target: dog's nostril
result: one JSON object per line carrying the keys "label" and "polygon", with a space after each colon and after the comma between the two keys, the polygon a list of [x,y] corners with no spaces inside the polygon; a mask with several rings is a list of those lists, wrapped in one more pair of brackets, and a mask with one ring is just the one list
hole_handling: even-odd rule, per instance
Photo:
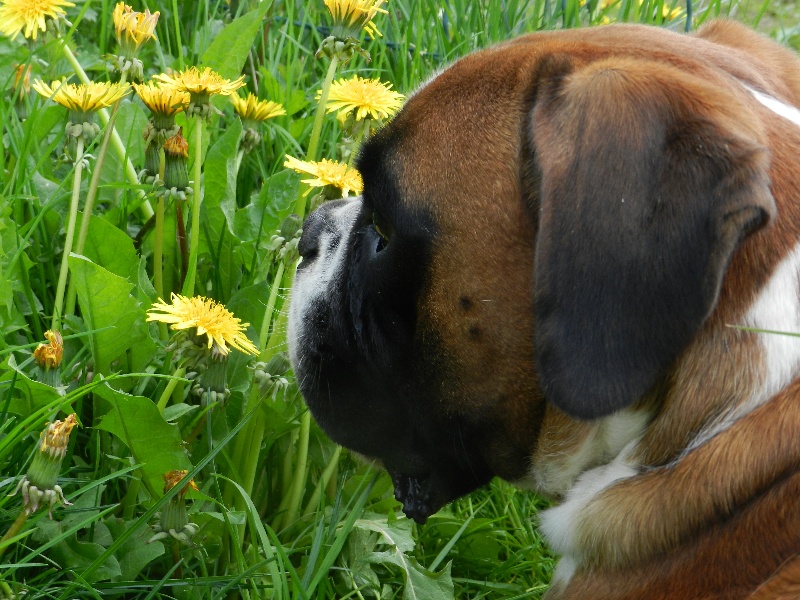
{"label": "dog's nostril", "polygon": [[300,255],[305,261],[315,257],[317,255],[319,247],[318,240],[319,240],[318,236],[310,236],[308,230],[305,229],[298,244],[298,251]]}

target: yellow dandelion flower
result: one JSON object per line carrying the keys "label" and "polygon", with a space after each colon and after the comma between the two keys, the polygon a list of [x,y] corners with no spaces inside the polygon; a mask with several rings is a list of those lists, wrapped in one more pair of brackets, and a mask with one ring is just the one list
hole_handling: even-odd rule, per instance
{"label": "yellow dandelion flower", "polygon": [[401,107],[405,97],[401,94],[392,90],[390,83],[384,83],[377,79],[366,79],[356,75],[350,79],[341,79],[333,83],[330,89],[327,107],[327,112],[339,111],[340,118],[352,111],[356,111],[355,116],[356,120],[361,120],[368,116],[376,120],[388,118],[398,111]]}
{"label": "yellow dandelion flower", "polygon": [[349,36],[357,37],[362,29],[372,36],[381,36],[372,19],[379,13],[388,13],[381,7],[387,0],[323,0],[333,19],[334,35],[344,38]]}
{"label": "yellow dandelion flower", "polygon": [[342,197],[347,197],[351,191],[359,195],[363,190],[363,182],[360,174],[355,168],[349,168],[347,164],[323,159],[319,162],[309,161],[301,161],[287,154],[284,166],[292,169],[299,173],[306,173],[314,178],[301,180],[312,187],[318,187],[333,186],[342,190]]}
{"label": "yellow dandelion flower", "polygon": [[50,86],[38,79],[32,86],[40,95],[49,98],[66,107],[71,111],[79,113],[93,112],[110,106],[115,102],[126,95],[130,90],[130,86],[125,84],[102,82],[93,82],[78,85],[67,83],[63,81],[53,81]]}
{"label": "yellow dandelion flower", "polygon": [[13,39],[21,32],[25,38],[36,40],[39,31],[46,31],[48,19],[55,20],[65,16],[64,7],[74,7],[74,3],[63,0],[2,0],[0,7],[0,33],[9,36]]}
{"label": "yellow dandelion flower", "polygon": [[35,362],[41,367],[48,369],[56,368],[60,366],[63,358],[63,340],[59,331],[55,330],[49,330],[44,333],[44,337],[48,340],[49,344],[39,344],[33,354]]}
{"label": "yellow dandelion flower", "polygon": [[159,10],[152,14],[148,9],[143,13],[134,11],[132,7],[120,2],[114,7],[113,18],[117,40],[124,55],[133,56],[142,45],[151,39],[156,38],[155,30],[160,14]]}
{"label": "yellow dandelion flower", "polygon": [[682,16],[683,12],[681,7],[670,8],[666,3],[662,5],[661,14],[664,21],[669,21],[678,18]]}
{"label": "yellow dandelion flower", "polygon": [[173,116],[183,110],[184,105],[188,104],[190,96],[187,92],[179,91],[166,87],[161,87],[154,83],[150,82],[145,84],[138,84],[134,83],[133,87],[139,97],[151,112],[160,116]]}
{"label": "yellow dandelion flower", "polygon": [[170,324],[172,330],[181,330],[196,328],[198,336],[206,335],[208,339],[208,348],[213,349],[221,355],[228,356],[229,346],[247,354],[258,354],[258,349],[246,336],[244,332],[248,324],[240,321],[222,305],[213,300],[199,296],[189,298],[173,293],[171,297],[172,304],[168,304],[159,299],[148,311],[147,321],[158,321]]}
{"label": "yellow dandelion flower", "polygon": [[167,88],[180,92],[185,92],[195,96],[209,96],[217,94],[229,96],[244,85],[244,75],[233,81],[226,79],[208,67],[201,71],[194,66],[171,75],[165,74],[156,75],[152,78]]}
{"label": "yellow dandelion flower", "polygon": [[286,111],[281,104],[266,100],[260,100],[250,92],[245,99],[237,94],[231,94],[229,97],[236,113],[244,120],[260,122],[279,116],[286,115]]}
{"label": "yellow dandelion flower", "polygon": [[[173,470],[164,474],[165,485],[164,488],[164,494],[181,482],[189,472],[186,470]],[[193,479],[190,479],[183,487],[178,494],[180,495],[184,495],[191,489],[195,491],[200,491]]]}

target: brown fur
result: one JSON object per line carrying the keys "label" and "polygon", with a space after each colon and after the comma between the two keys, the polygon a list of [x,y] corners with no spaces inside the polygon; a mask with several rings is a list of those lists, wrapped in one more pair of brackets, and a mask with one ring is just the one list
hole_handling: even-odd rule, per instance
{"label": "brown fur", "polygon": [[[651,402],[659,408],[636,451],[642,466],[655,468],[612,487],[591,505],[582,522],[587,564],[561,598],[743,598],[780,565],[774,562],[800,541],[800,521],[777,504],[798,489],[800,418],[796,402],[799,386],[791,387],[722,434],[681,458],[688,443],[721,411],[749,396],[762,380],[754,334],[727,327],[738,322],[774,268],[800,237],[800,218],[796,180],[797,157],[788,147],[800,147],[799,132],[764,110],[726,72],[787,102],[800,100],[800,70],[795,56],[731,22],[716,22],[693,38],[637,28],[537,35],[534,53],[525,38],[461,61],[414,97],[402,118],[410,131],[398,162],[410,167],[403,172],[404,197],[432,205],[443,232],[437,242],[430,289],[424,302],[433,328],[449,341],[457,364],[454,381],[487,388],[468,397],[503,398],[509,444],[536,443],[533,467],[555,469],[593,435],[593,424],[577,422],[547,405],[541,425],[537,425],[541,396],[531,363],[533,321],[518,299],[529,295],[533,244],[529,220],[521,210],[515,170],[523,143],[517,124],[541,56],[566,55],[577,71],[561,93],[574,96],[573,114],[561,114],[561,122],[541,108],[534,129],[541,168],[553,182],[567,176],[566,166],[581,149],[569,145],[565,127],[601,121],[608,130],[583,131],[571,139],[618,138],[626,123],[613,124],[601,118],[607,107],[627,100],[644,108],[678,100],[676,104],[651,109],[701,115],[731,139],[745,139],[772,152],[755,155],[753,169],[769,167],[780,220],[746,240],[728,270],[714,314],[677,362]],[[618,69],[630,78],[630,100],[603,94]],[[457,384],[442,400],[455,406],[464,395]],[[454,290],[471,302],[469,311],[454,302]],[[451,112],[444,115],[437,106],[449,92],[458,98],[445,98]],[[770,548],[772,537],[781,538],[783,551]],[[466,373],[497,373],[477,381]],[[481,336],[503,337],[484,343],[475,336],[476,327]],[[712,589],[734,588],[713,597]],[[612,83],[608,93],[617,94],[620,86]],[[631,148],[647,141],[633,137]],[[731,46],[726,50],[703,39]],[[665,99],[664,87],[674,92]]]}
{"label": "brown fur", "polygon": [[775,600],[781,596],[771,596],[772,591],[789,590],[796,582],[797,566],[793,562],[784,574],[782,566],[787,556],[792,556],[797,552],[800,527],[800,512],[797,508],[797,499],[800,495],[800,474],[796,473],[783,481],[779,481],[733,518],[696,533],[692,540],[670,553],[625,569],[580,572],[566,589],[553,588],[546,596],[547,600],[583,600],[590,599],[617,600],[736,600],[748,598],[777,571],[782,580],[769,584],[751,598]]}
{"label": "brown fur", "polygon": [[[759,103],[752,90],[796,106],[800,103],[800,60],[790,52],[732,22],[719,21],[690,36],[644,26],[618,26],[532,34],[464,58],[417,91],[394,120],[367,142],[358,163],[365,181],[364,198],[323,207],[310,217],[300,245],[306,269],[328,259],[333,239],[352,252],[337,260],[340,276],[307,309],[307,400],[321,426],[337,441],[384,462],[406,514],[422,523],[442,505],[498,476],[528,485],[565,502],[542,517],[543,530],[570,559],[549,599],[762,599],[790,597],[798,588],[800,536],[800,354],[795,349],[784,357],[758,333],[740,329],[779,265],[800,243],[800,128]],[[390,240],[373,228],[377,218],[394,219]],[[356,215],[349,226],[325,218],[336,211]],[[779,291],[780,301],[796,306],[793,288]],[[781,313],[776,299],[765,318]]]}

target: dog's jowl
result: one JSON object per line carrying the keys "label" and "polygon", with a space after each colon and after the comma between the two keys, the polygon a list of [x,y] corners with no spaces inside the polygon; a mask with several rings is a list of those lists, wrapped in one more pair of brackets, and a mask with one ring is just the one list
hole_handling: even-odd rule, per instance
{"label": "dog's jowl", "polygon": [[631,24],[529,35],[463,58],[415,92],[398,115],[364,145],[357,164],[365,182],[363,197],[326,203],[305,224],[290,311],[291,358],[303,393],[317,422],[336,441],[386,467],[407,515],[422,523],[443,505],[498,476],[554,498],[554,507],[541,515],[541,528],[561,558],[548,598],[600,599],[800,598],[800,517],[800,338],[762,331],[800,332],[800,60],[789,51],[733,22],[717,21],[690,36]]}

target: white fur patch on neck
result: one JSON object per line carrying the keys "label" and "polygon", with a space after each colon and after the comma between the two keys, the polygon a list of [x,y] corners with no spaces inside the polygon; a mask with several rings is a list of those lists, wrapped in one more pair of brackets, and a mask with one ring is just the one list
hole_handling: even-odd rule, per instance
{"label": "white fur patch on neck", "polygon": [[540,528],[551,547],[562,556],[563,567],[557,568],[555,574],[559,581],[566,582],[583,562],[583,554],[579,538],[578,524],[581,516],[586,510],[588,505],[600,494],[616,482],[635,476],[639,472],[629,458],[638,443],[638,439],[630,442],[620,454],[610,463],[590,470],[582,474],[568,492],[564,501],[559,505],[544,511],[540,514]]}
{"label": "white fur patch on neck", "polygon": [[625,409],[596,421],[593,425],[593,429],[575,449],[567,453],[558,448],[554,451],[541,450],[534,457],[531,470],[525,478],[514,482],[518,487],[534,490],[552,497],[565,495],[581,473],[594,466],[606,463],[618,456],[625,446],[642,435],[652,416],[651,411],[641,410]]}
{"label": "white fur patch on neck", "polygon": [[745,327],[765,331],[751,334],[756,336],[763,355],[763,379],[760,385],[750,397],[722,415],[718,420],[700,434],[687,449],[687,452],[701,445],[720,432],[726,430],[737,420],[772,398],[800,375],[800,337],[783,333],[800,334],[800,245],[797,245],[780,263],[747,312],[742,323]]}
{"label": "white fur patch on neck", "polygon": [[755,99],[770,110],[782,117],[792,122],[796,125],[800,126],[800,109],[786,103],[756,90],[748,86],[744,87],[753,95]]}

